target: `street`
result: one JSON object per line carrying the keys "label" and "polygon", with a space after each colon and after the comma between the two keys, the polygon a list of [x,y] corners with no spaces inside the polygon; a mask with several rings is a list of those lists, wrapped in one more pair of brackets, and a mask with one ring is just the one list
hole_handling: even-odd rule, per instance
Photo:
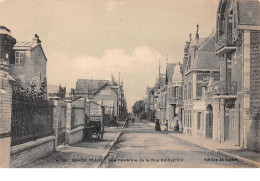
{"label": "street", "polygon": [[119,142],[115,146],[112,150],[109,157],[105,161],[101,167],[108,168],[177,168],[224,168],[232,168],[249,167],[251,166],[236,160],[222,156],[202,148],[186,142],[175,138],[162,132],[155,132],[153,127],[147,124],[147,121],[138,119],[133,125],[131,121],[128,128],[126,128]]}

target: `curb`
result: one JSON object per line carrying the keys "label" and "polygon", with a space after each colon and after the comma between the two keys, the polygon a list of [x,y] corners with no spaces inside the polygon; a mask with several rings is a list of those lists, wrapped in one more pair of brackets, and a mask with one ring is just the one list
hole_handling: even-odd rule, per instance
{"label": "curb", "polygon": [[223,155],[231,158],[236,159],[244,163],[246,163],[257,167],[260,168],[260,163],[244,158],[230,153],[216,149],[211,149],[207,147],[196,144],[180,138],[172,135],[169,135],[168,133],[164,133],[167,134],[169,136],[173,137],[179,140],[181,140],[185,142],[199,147],[202,148],[206,149],[220,155]]}
{"label": "curb", "polygon": [[112,143],[110,147],[103,158],[102,158],[101,162],[94,168],[100,168],[102,165],[104,161],[108,156],[109,153],[115,144],[118,140],[120,136],[121,134],[122,136],[122,131],[120,131],[117,136],[116,136],[114,141]]}
{"label": "curb", "polygon": [[122,127],[123,128],[125,128],[126,124],[125,122]]}
{"label": "curb", "polygon": [[248,164],[253,165],[259,168],[260,168],[260,163],[250,160],[240,156],[236,155],[223,151],[217,149],[213,151],[217,152],[216,153],[224,155],[238,160],[244,162]]}

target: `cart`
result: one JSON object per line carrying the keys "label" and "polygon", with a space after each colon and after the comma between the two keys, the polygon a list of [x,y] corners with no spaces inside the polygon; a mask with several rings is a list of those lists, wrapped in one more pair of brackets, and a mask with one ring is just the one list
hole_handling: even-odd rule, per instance
{"label": "cart", "polygon": [[97,140],[101,140],[103,139],[104,131],[104,127],[102,123],[103,122],[96,120],[98,121],[91,121],[88,123],[86,128],[85,129],[85,140],[91,140],[95,139]]}

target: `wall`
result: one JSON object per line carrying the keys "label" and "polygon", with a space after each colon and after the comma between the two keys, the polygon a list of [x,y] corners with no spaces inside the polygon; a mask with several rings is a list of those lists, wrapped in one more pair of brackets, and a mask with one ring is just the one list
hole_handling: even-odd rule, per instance
{"label": "wall", "polygon": [[81,142],[83,138],[83,130],[85,126],[85,99],[82,98],[75,101],[69,102],[67,102],[67,107],[66,114],[67,112],[66,121],[66,126],[65,143],[69,145],[74,144],[78,142]]}
{"label": "wall", "polygon": [[[31,83],[33,79],[34,80],[36,81],[36,85],[37,85],[36,89],[39,89],[44,78],[46,78],[46,61],[47,61],[44,55],[42,50],[41,45],[39,45],[31,50],[25,50],[26,54],[24,62],[25,63],[20,65],[18,64],[10,64],[10,74],[16,79],[20,80],[23,87],[26,88],[28,87],[28,83]],[[15,51],[19,51],[21,50],[17,50]]]}
{"label": "wall", "polygon": [[42,138],[35,141],[28,142],[20,145],[18,145],[11,147],[11,156],[10,167],[21,167],[21,166],[32,162],[39,158],[44,157],[53,153],[55,149],[55,138],[54,136],[50,136],[48,137]]}
{"label": "wall", "polygon": [[0,168],[3,167],[9,167],[10,154],[11,136],[11,110],[12,96],[12,92],[11,87],[9,83],[9,77],[8,79],[9,74],[8,72],[2,69],[1,64],[0,67]]}
{"label": "wall", "polygon": [[[205,137],[205,131],[206,119],[205,121],[206,115],[205,117],[206,109],[206,101],[204,100],[196,100],[194,101],[193,102],[193,116],[192,114],[193,125],[194,125],[192,129],[196,136]],[[197,118],[198,112],[201,112],[201,120],[202,120],[200,125],[200,129],[197,128],[198,122],[198,116]]]}
{"label": "wall", "polygon": [[250,106],[252,122],[250,129],[251,134],[250,134],[248,139],[252,140],[251,141],[249,148],[256,151],[260,152],[260,70],[260,46],[259,48],[260,42],[260,31],[251,31],[250,36]]}

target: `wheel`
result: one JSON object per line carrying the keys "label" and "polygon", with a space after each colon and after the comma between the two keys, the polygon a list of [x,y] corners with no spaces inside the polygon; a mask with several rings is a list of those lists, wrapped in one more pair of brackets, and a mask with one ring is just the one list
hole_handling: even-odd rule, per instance
{"label": "wheel", "polygon": [[103,133],[100,133],[99,135],[99,139],[102,140],[103,138]]}

